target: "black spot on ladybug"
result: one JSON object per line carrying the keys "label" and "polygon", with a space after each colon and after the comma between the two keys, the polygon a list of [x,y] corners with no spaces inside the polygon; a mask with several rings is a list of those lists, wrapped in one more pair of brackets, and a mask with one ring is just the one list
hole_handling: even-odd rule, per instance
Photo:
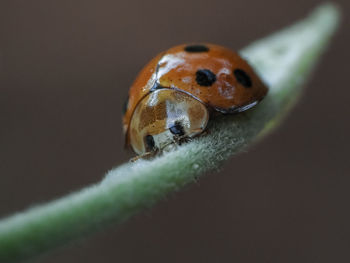
{"label": "black spot on ladybug", "polygon": [[196,82],[201,86],[210,86],[216,81],[216,77],[214,73],[211,71],[207,69],[201,69],[196,72]]}
{"label": "black spot on ladybug", "polygon": [[244,70],[240,69],[235,69],[233,72],[238,82],[244,86],[245,87],[250,87],[252,86],[252,82],[250,77],[249,76]]}
{"label": "black spot on ladybug", "polygon": [[195,53],[200,52],[208,52],[209,50],[209,48],[207,46],[198,44],[196,45],[189,45],[184,48],[185,51],[187,52],[191,52]]}
{"label": "black spot on ladybug", "polygon": [[181,123],[177,121],[175,121],[174,125],[169,128],[170,132],[175,135],[182,136],[185,134],[184,131],[184,129]]}
{"label": "black spot on ladybug", "polygon": [[154,149],[155,145],[154,139],[152,135],[146,135],[145,138],[145,140],[147,151],[150,151]]}
{"label": "black spot on ladybug", "polygon": [[150,90],[150,92],[152,92],[159,89],[162,89],[167,88],[163,86],[159,83],[157,82],[156,81]]}
{"label": "black spot on ladybug", "polygon": [[123,114],[125,114],[127,110],[128,106],[129,97],[127,97],[123,104],[123,109],[122,107]]}

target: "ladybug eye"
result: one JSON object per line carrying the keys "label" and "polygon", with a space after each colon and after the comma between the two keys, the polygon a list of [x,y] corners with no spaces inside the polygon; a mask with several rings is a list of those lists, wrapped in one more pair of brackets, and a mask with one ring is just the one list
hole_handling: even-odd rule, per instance
{"label": "ladybug eye", "polygon": [[147,151],[152,151],[154,149],[155,145],[154,139],[152,135],[146,135],[145,138],[145,142]]}
{"label": "ladybug eye", "polygon": [[181,123],[176,121],[173,126],[172,125],[169,129],[171,133],[175,135],[182,136],[185,134],[184,131],[184,129]]}
{"label": "ladybug eye", "polygon": [[214,73],[211,71],[207,69],[201,69],[196,72],[196,82],[201,86],[210,86],[216,81],[216,77]]}
{"label": "ladybug eye", "polygon": [[245,87],[250,87],[252,86],[252,82],[250,77],[249,76],[244,70],[240,69],[235,69],[233,72],[238,82],[244,86]]}

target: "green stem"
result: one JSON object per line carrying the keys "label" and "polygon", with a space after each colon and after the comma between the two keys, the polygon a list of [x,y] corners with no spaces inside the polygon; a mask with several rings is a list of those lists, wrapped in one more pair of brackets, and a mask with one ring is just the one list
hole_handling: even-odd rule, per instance
{"label": "green stem", "polygon": [[257,70],[270,88],[268,96],[256,107],[248,112],[232,116],[224,116],[214,121],[210,127],[210,134],[199,138],[169,153],[150,161],[140,160],[134,163],[128,163],[111,170],[101,182],[51,202],[27,210],[0,220],[0,262],[8,262],[22,259],[41,254],[53,248],[93,232],[108,225],[120,223],[146,208],[151,206],[172,192],[179,190],[185,185],[194,181],[205,172],[219,167],[223,161],[240,151],[273,128],[280,122],[281,116],[289,110],[295,101],[308,74],[328,42],[329,38],[337,28],[339,13],[336,7],[331,4],[325,4],[318,8],[306,19],[284,30],[250,45],[241,52]]}

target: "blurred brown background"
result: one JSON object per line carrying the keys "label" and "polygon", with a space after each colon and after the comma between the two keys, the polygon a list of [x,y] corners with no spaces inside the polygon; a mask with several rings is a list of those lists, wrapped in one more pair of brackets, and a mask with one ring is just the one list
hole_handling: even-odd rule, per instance
{"label": "blurred brown background", "polygon": [[[202,41],[213,42],[236,49],[287,25],[304,16],[321,1],[314,0],[292,1],[269,0],[233,1],[218,0],[138,1],[31,1],[1,0],[0,7],[0,217],[35,204],[53,199],[100,180],[107,170],[129,159],[130,154],[124,151],[121,130],[121,106],[131,82],[143,65],[158,52],[180,43]],[[350,214],[349,111],[349,19],[344,17],[342,27],[308,83],[304,97],[280,129],[246,153],[232,158],[219,173],[208,174],[199,183],[171,197],[165,202],[124,224],[62,249],[57,250],[38,262],[269,262],[350,262]],[[346,17],[349,0],[338,0]]]}

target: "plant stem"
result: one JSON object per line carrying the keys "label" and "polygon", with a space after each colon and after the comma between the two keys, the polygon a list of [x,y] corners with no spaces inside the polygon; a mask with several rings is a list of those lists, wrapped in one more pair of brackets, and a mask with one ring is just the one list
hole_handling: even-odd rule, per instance
{"label": "plant stem", "polygon": [[256,42],[240,52],[253,66],[262,77],[269,87],[269,94],[259,105],[245,113],[232,116],[223,116],[211,123],[209,135],[201,137],[173,151],[150,161],[140,160],[134,163],[128,163],[111,170],[101,182],[90,186],[54,201],[34,207],[1,220],[0,225],[0,262],[9,262],[39,255],[53,248],[96,231],[108,225],[121,223],[137,213],[163,199],[167,194],[179,190],[185,185],[194,181],[206,171],[218,168],[224,161],[270,131],[281,121],[283,115],[290,110],[298,97],[303,83],[337,27],[339,16],[337,8],[331,4],[324,4],[318,8],[306,19],[282,31]]}

